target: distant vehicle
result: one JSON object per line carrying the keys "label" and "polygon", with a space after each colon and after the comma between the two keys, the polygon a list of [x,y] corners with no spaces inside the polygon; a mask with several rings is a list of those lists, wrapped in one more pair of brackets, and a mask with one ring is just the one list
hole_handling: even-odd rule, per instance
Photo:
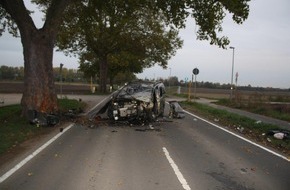
{"label": "distant vehicle", "polygon": [[165,87],[163,83],[159,82],[153,83],[154,82],[135,81],[127,84],[112,94],[111,98],[104,106],[99,112],[99,114],[106,112],[109,119],[116,121],[127,121],[130,123],[135,123],[148,122],[155,121],[158,116],[163,116],[165,104]]}

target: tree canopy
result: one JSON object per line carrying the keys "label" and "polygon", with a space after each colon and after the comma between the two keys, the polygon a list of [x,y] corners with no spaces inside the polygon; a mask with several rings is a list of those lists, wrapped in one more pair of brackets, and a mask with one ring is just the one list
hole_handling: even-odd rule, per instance
{"label": "tree canopy", "polygon": [[[116,0],[109,3],[99,0],[100,1],[81,2],[67,11],[74,14],[66,14],[65,20],[61,27],[61,33],[58,39],[58,47],[67,52],[71,52],[79,54],[83,65],[86,62],[95,62],[89,65],[96,67],[99,73],[101,91],[104,92],[106,88],[107,74],[112,78],[119,72],[129,71],[133,73],[142,72],[143,68],[158,64],[166,68],[167,62],[171,56],[175,54],[177,48],[181,47],[182,42],[178,37],[178,30],[172,25],[166,25],[166,18],[162,11],[152,11],[151,6],[139,4],[134,1],[129,1],[125,3],[123,0]],[[78,20],[74,19],[77,14]]]}
{"label": "tree canopy", "polygon": [[[149,62],[157,61],[162,65],[167,58],[173,54],[162,54],[166,57],[153,56],[160,53],[153,48],[159,48],[151,41],[145,41],[139,36],[134,34],[139,25],[130,25],[129,20],[118,20],[118,17],[112,17],[112,14],[117,15],[123,18],[132,14],[137,14],[135,18],[144,18],[142,21],[154,24],[155,17],[145,17],[152,14],[156,16],[161,12],[160,16],[168,30],[173,26],[174,31],[185,26],[185,22],[188,16],[192,17],[198,27],[197,36],[198,40],[207,40],[212,44],[225,48],[229,43],[229,39],[224,36],[218,36],[222,31],[222,21],[227,13],[231,14],[233,20],[240,25],[248,17],[249,9],[248,0],[141,0],[110,0],[106,1],[98,0],[85,0],[81,1],[73,0],[34,0],[30,1],[38,4],[45,14],[44,25],[40,29],[36,28],[30,15],[31,11],[27,10],[23,0],[0,0],[0,35],[6,30],[15,36],[18,30],[23,47],[24,61],[24,81],[25,87],[21,102],[24,114],[30,109],[34,109],[39,111],[52,112],[57,110],[57,101],[53,78],[52,58],[56,40],[58,35],[62,33],[61,27],[65,26],[69,27],[78,22],[80,18],[78,13],[85,13],[84,10],[90,13],[83,24],[91,25],[95,25],[96,18],[102,21],[98,31],[87,30],[87,34],[92,32],[95,34],[92,39],[86,40],[94,43],[83,47],[100,53],[99,59],[101,63],[107,61],[104,56],[110,50],[120,51],[114,42],[109,34],[117,34],[122,36],[124,46],[132,49],[139,48],[143,55],[147,53],[151,55],[151,60]],[[130,42],[127,33],[114,26],[128,25],[128,30],[133,38],[135,47],[127,47]],[[153,43],[151,47],[152,51],[144,51],[144,46],[139,46],[140,42],[145,43]],[[147,12],[145,11],[134,12],[134,7],[141,7],[137,10],[151,10]],[[72,19],[68,22],[64,22],[64,20],[69,14]],[[77,9],[78,5],[83,5],[84,9]],[[106,39],[106,44],[102,44],[101,39]],[[109,49],[100,49],[100,45]],[[101,67],[100,70],[104,72],[106,68]],[[74,27],[71,32],[79,29]],[[167,35],[174,35],[177,33],[174,32]],[[101,14],[104,10],[107,14]],[[145,32],[148,29],[143,28]]]}

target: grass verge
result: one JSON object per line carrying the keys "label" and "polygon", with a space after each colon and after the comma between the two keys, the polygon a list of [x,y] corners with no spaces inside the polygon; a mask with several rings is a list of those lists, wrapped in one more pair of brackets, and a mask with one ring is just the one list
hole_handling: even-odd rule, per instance
{"label": "grass verge", "polygon": [[[47,131],[48,127],[38,127],[35,125],[31,125],[24,117],[20,117],[21,113],[21,105],[13,105],[0,108],[0,155],[7,151],[11,148],[16,146],[24,141],[37,135],[43,134]],[[60,111],[65,112],[71,109],[77,109],[81,108],[82,110],[85,106],[85,103],[76,100],[64,99],[59,100]]]}
{"label": "grass verge", "polygon": [[233,130],[251,139],[256,142],[264,144],[272,147],[286,154],[289,158],[290,154],[290,139],[278,140],[271,136],[265,135],[271,130],[279,129],[279,127],[275,125],[258,122],[255,120],[233,113],[224,110],[220,110],[206,105],[194,102],[190,102],[185,101],[179,103],[185,110],[189,110],[211,121],[227,128],[230,130]]}
{"label": "grass verge", "polygon": [[276,105],[264,103],[262,102],[249,102],[243,103],[240,101],[237,102],[233,101],[233,102],[228,99],[219,99],[216,103],[216,104],[234,108],[248,111],[254,113],[267,116],[278,119],[286,121],[290,121],[289,107],[290,107],[289,105],[285,104],[286,105],[280,104]]}

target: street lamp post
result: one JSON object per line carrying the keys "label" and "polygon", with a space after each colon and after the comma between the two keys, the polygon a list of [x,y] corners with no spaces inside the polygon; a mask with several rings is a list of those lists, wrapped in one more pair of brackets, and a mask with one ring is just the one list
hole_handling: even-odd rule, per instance
{"label": "street lamp post", "polygon": [[230,100],[232,100],[233,92],[233,79],[234,65],[234,59],[235,47],[232,47],[231,45],[230,49],[233,49],[232,61],[232,65],[231,80],[231,87]]}
{"label": "street lamp post", "polygon": [[168,69],[170,70],[168,82],[169,86],[169,90],[170,89],[170,85],[171,77],[171,68]]}
{"label": "street lamp post", "polygon": [[64,64],[60,63],[60,96],[62,100],[62,69]]}

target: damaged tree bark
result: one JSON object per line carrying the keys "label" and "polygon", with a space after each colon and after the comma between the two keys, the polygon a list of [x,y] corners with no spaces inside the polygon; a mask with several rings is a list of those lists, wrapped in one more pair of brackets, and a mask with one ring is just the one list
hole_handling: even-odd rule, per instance
{"label": "damaged tree bark", "polygon": [[[45,21],[43,28],[37,29],[30,15],[30,13],[26,8],[23,0],[9,1],[0,0],[0,6],[7,12],[0,12],[7,15],[7,18],[11,20],[11,22],[16,24],[19,30],[23,47],[24,61],[24,90],[21,102],[22,108],[22,115],[28,117],[28,110],[34,110],[38,112],[55,112],[58,110],[57,101],[57,96],[55,90],[53,72],[53,66],[52,62],[53,58],[53,49],[58,29],[62,21],[65,10],[73,1],[71,0],[52,0],[49,4],[49,6],[46,12]],[[17,31],[14,31],[13,35],[16,35]]]}
{"label": "damaged tree bark", "polygon": [[22,108],[22,114],[27,115],[27,110],[35,110],[41,112],[55,112],[58,110],[57,101],[57,95],[55,91],[52,62],[53,56],[53,50],[55,35],[56,32],[50,32],[43,30],[38,30],[27,30],[22,32],[22,36],[25,35],[25,37],[22,37],[22,41],[24,52],[24,72],[25,76],[24,81],[24,86],[25,86],[21,102]]}

